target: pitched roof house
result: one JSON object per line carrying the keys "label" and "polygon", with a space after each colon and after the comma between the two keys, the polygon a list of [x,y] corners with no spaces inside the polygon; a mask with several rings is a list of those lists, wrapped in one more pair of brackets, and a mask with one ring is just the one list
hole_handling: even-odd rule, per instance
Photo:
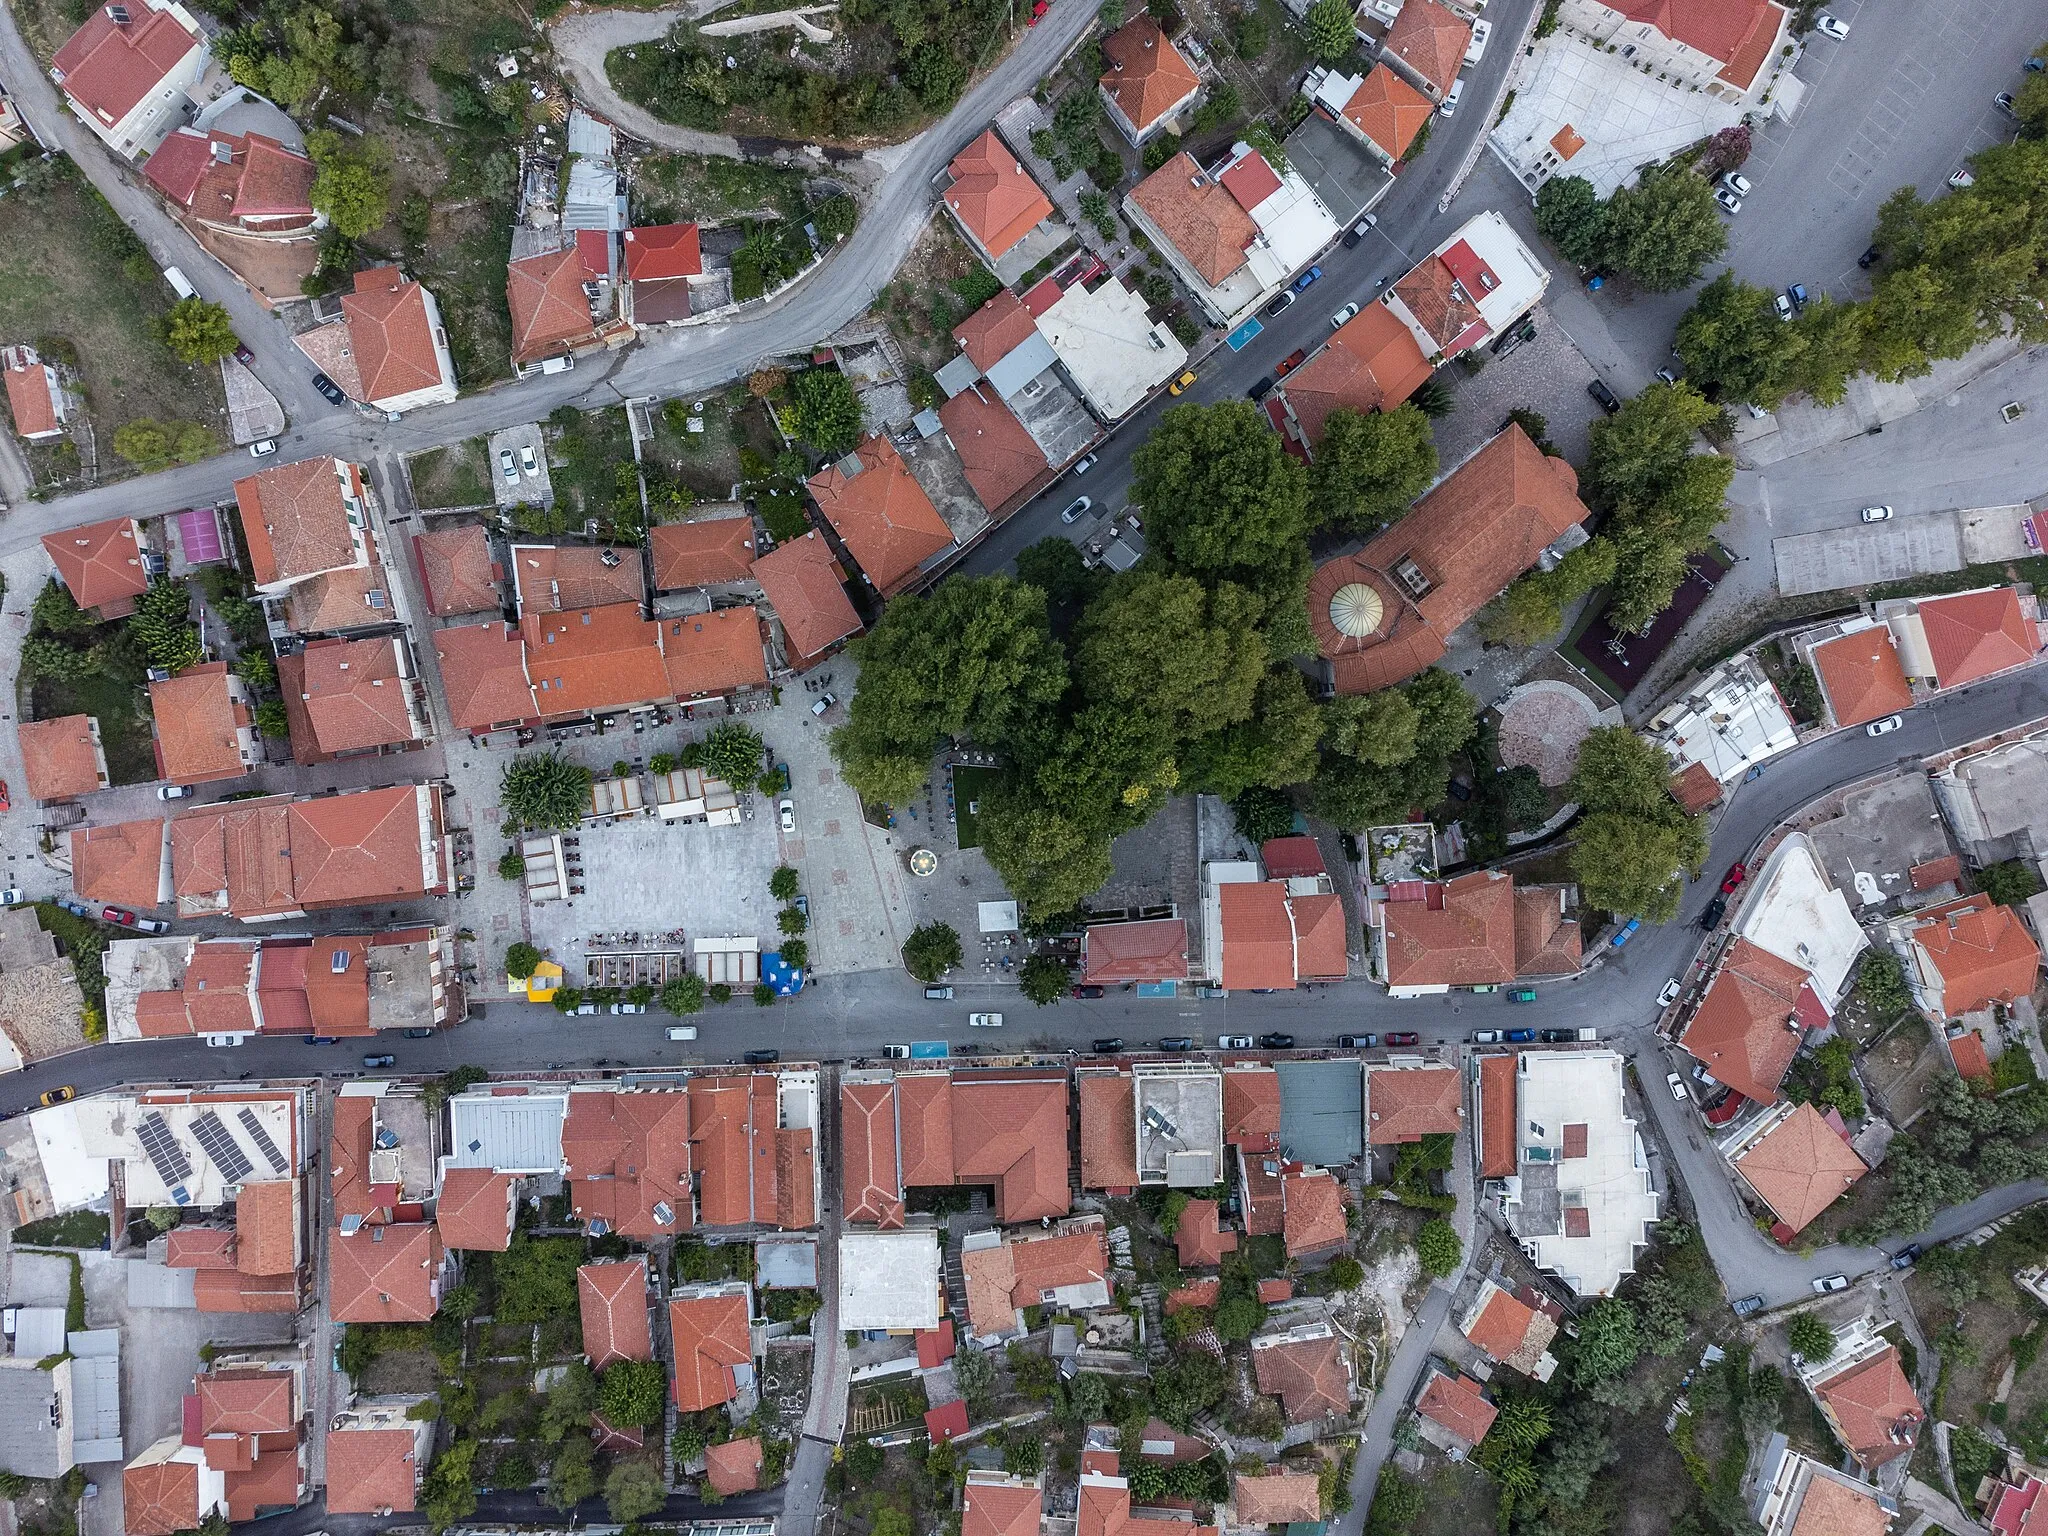
{"label": "pitched roof house", "polygon": [[1083,930],[1081,982],[1091,984],[1180,981],[1189,978],[1187,921],[1179,917],[1132,922],[1091,924]]}
{"label": "pitched roof house", "polygon": [[723,1497],[760,1488],[764,1462],[762,1439],[758,1436],[747,1436],[707,1447],[705,1451],[706,1479],[714,1490]]}
{"label": "pitched roof house", "polygon": [[1464,1117],[1460,1073],[1453,1067],[1400,1067],[1372,1063],[1365,1073],[1366,1115],[1369,1145],[1390,1145],[1418,1141],[1427,1134],[1454,1133],[1461,1129]]}
{"label": "pitched roof house", "polygon": [[1795,1236],[1868,1171],[1866,1164],[1811,1103],[1778,1104],[1741,1133],[1739,1140],[1724,1149],[1733,1168],[1775,1215],[1785,1237]]}
{"label": "pitched roof house", "polygon": [[79,606],[103,620],[126,616],[134,611],[134,600],[148,589],[149,577],[142,558],[146,547],[139,524],[133,517],[121,517],[42,536],[41,542],[52,563],[57,578]]}
{"label": "pitched roof house", "polygon": [[1209,178],[1191,156],[1183,151],[1150,175],[1128,194],[1128,202],[1135,204],[1209,287],[1222,286],[1245,262],[1245,250],[1260,233],[1250,214],[1220,180]]}
{"label": "pitched roof house", "polygon": [[176,207],[215,233],[272,237],[307,234],[326,222],[312,207],[310,193],[317,173],[308,156],[273,137],[253,132],[237,135],[183,125],[169,134],[150,156],[143,168],[145,178]]}
{"label": "pitched roof house", "polygon": [[1788,21],[1788,8],[1768,0],[1589,0],[1576,0],[1568,24],[1597,45],[1625,41],[1636,46],[1635,62],[1648,63],[1675,80],[1724,101],[1741,102],[1753,88],[1765,62],[1777,52],[1777,41]]}
{"label": "pitched roof house", "polygon": [[70,404],[55,368],[42,361],[34,348],[25,344],[0,347],[0,376],[4,376],[6,394],[16,433],[26,442],[50,441],[63,435]]}
{"label": "pitched roof house", "polygon": [[1318,1522],[1322,1517],[1319,1483],[1315,1475],[1269,1469],[1264,1475],[1250,1476],[1241,1471],[1233,1473],[1232,1527],[1247,1528]]}
{"label": "pitched roof house", "polygon": [[1328,1323],[1318,1323],[1280,1335],[1251,1340],[1251,1357],[1258,1392],[1279,1396],[1288,1422],[1296,1424],[1349,1414],[1352,1394],[1352,1374],[1339,1336]]}
{"label": "pitched roof house", "polygon": [[414,1511],[422,1469],[419,1444],[422,1437],[412,1424],[387,1426],[330,1428],[325,1439],[326,1481],[325,1507],[328,1514],[377,1514],[387,1509],[400,1514]]}
{"label": "pitched roof house", "polygon": [[1872,1470],[1913,1451],[1917,1434],[1928,1418],[1902,1368],[1897,1348],[1887,1346],[1838,1372],[1811,1380],[1812,1394],[1843,1446],[1862,1468]]}
{"label": "pitched roof house", "polygon": [[670,1300],[668,1310],[674,1357],[674,1395],[679,1410],[694,1413],[729,1401],[739,1393],[741,1371],[752,1371],[751,1291],[745,1282],[728,1282],[720,1286],[683,1286]]}
{"label": "pitched roof house", "polygon": [[1191,1199],[1185,1204],[1174,1234],[1180,1267],[1184,1269],[1213,1267],[1220,1264],[1224,1255],[1237,1249],[1237,1235],[1234,1230],[1220,1225],[1217,1201],[1205,1199]]}
{"label": "pitched roof house", "polygon": [[1382,56],[1401,70],[1433,99],[1441,101],[1458,75],[1472,35],[1471,24],[1438,0],[1416,0],[1403,4],[1382,45]]}
{"label": "pitched roof house", "polygon": [[1489,1279],[1483,1282],[1470,1314],[1460,1324],[1461,1331],[1478,1348],[1493,1359],[1539,1381],[1548,1381],[1558,1362],[1548,1351],[1558,1332],[1561,1310],[1531,1286],[1511,1292]]}
{"label": "pitched roof house", "polygon": [[1410,513],[1367,543],[1358,553],[1327,561],[1313,572],[1309,590],[1310,618],[1327,683],[1338,694],[1365,693],[1406,680],[1442,658],[1448,637],[1590,513],[1576,495],[1577,477],[1565,461],[1544,455],[1517,425],[1510,424],[1418,501]]}
{"label": "pitched roof house", "polygon": [[1512,874],[1498,870],[1479,870],[1442,883],[1427,882],[1418,890],[1397,889],[1401,899],[1390,898],[1376,905],[1385,961],[1383,973],[1391,996],[1401,997],[1448,991],[1451,986],[1496,985],[1511,981],[1516,974],[1516,895]]}
{"label": "pitched roof house", "polygon": [[2042,649],[2043,641],[2038,625],[2024,613],[2018,592],[2009,586],[1917,600],[1915,607],[1938,688],[1954,688],[2030,662]]}
{"label": "pitched roof house", "polygon": [[1393,68],[1373,68],[1360,80],[1336,115],[1337,120],[1355,134],[1379,160],[1389,165],[1399,161],[1435,111],[1435,104],[1419,92]]}
{"label": "pitched roof house", "polygon": [[1326,1169],[1288,1169],[1282,1173],[1283,1240],[1288,1257],[1299,1260],[1332,1254],[1348,1242],[1346,1207],[1340,1182]]}
{"label": "pitched roof house", "polygon": [[757,540],[752,517],[742,506],[681,522],[659,524],[647,530],[657,592],[747,581],[756,556]]}
{"label": "pitched roof house", "polygon": [[30,796],[42,802],[76,798],[108,787],[109,777],[98,721],[90,715],[78,714],[41,721],[21,721],[18,727],[19,746]]}
{"label": "pitched roof house", "polygon": [[[1287,437],[1311,455],[1323,438],[1330,413],[1342,409],[1362,414],[1393,410],[1409,398],[1434,372],[1412,332],[1383,305],[1370,304],[1334,332],[1314,356],[1287,375],[1267,398],[1269,419],[1277,412]],[[1391,71],[1377,71],[1374,78],[1393,75]]]}
{"label": "pitched roof house", "polygon": [[253,701],[245,683],[221,661],[188,668],[172,677],[148,684],[157,776],[183,786],[239,778],[252,770],[259,756]]}
{"label": "pitched roof house", "polygon": [[164,873],[165,823],[160,817],[72,829],[70,837],[74,892],[89,901],[145,910],[159,905],[168,895]]}
{"label": "pitched roof house", "polygon": [[342,296],[341,305],[361,386],[361,400],[380,411],[403,411],[458,398],[453,360],[436,299],[421,283],[406,278],[397,266],[383,265],[355,273],[353,291]]}
{"label": "pitched roof house", "polygon": [[1042,1513],[1041,1491],[1037,1481],[1015,1478],[990,1471],[970,1470],[963,1492],[961,1536],[1037,1536]]}
{"label": "pitched roof house", "polygon": [[277,671],[295,761],[308,766],[350,756],[423,745],[428,734],[420,683],[412,676],[409,650],[401,638],[388,636],[369,639],[328,638],[313,641],[302,650],[278,656]]}
{"label": "pitched roof house", "polygon": [[172,887],[182,916],[230,915],[246,920],[444,893],[453,886],[440,791],[434,785],[400,785],[292,800],[283,796],[199,806],[173,817],[170,829]]}
{"label": "pitched roof house", "polygon": [[527,669],[526,650],[519,628],[497,621],[480,624],[444,627],[431,633],[452,724],[461,731],[480,732],[539,718],[540,710]]}
{"label": "pitched roof house", "polygon": [[970,1235],[961,1255],[970,1330],[983,1339],[1024,1333],[1023,1308],[1054,1302],[1068,1309],[1107,1305],[1111,1296],[1110,1269],[1103,1218],[1092,1216],[1061,1223],[1051,1235],[986,1232]]}
{"label": "pitched roof house", "polygon": [[336,457],[320,457],[265,469],[235,482],[237,509],[258,591],[275,595],[322,575],[374,567],[365,476],[360,466]]}
{"label": "pitched roof house", "polygon": [[678,323],[691,315],[691,279],[702,275],[702,266],[698,225],[691,223],[629,228],[621,236],[624,262],[626,314],[636,326]]}
{"label": "pitched roof house", "polygon": [[1988,895],[1980,893],[1908,916],[1894,927],[1903,935],[1910,982],[1917,997],[1932,1016],[1942,1019],[1955,1018],[1996,1003],[2009,1003],[2032,992],[2038,980],[2041,949],[2011,908],[1994,904]]}
{"label": "pitched roof house", "polygon": [[349,1233],[330,1232],[328,1282],[330,1313],[338,1321],[353,1323],[426,1322],[438,1309],[445,1254],[440,1234],[432,1223],[368,1223]]}
{"label": "pitched roof house", "polygon": [[654,1357],[648,1309],[648,1277],[646,1257],[636,1256],[627,1260],[585,1264],[578,1269],[578,1289],[584,1353],[595,1371],[621,1360],[649,1361]]}
{"label": "pitched roof house", "polygon": [[560,249],[510,262],[507,269],[507,296],[513,330],[512,361],[521,368],[602,345],[604,338],[593,314],[592,302],[583,285],[604,274],[587,266],[580,243],[572,243]]}
{"label": "pitched roof house", "polygon": [[1052,205],[1022,164],[991,127],[961,151],[947,167],[949,182],[942,194],[943,202],[971,243],[992,263],[1004,255],[1053,214]]}
{"label": "pitched roof house", "polygon": [[954,535],[886,435],[876,434],[863,441],[853,452],[812,477],[807,483],[817,504],[878,595],[887,597],[907,585],[925,561],[954,545]]}
{"label": "pitched roof house", "polygon": [[862,622],[846,592],[844,573],[821,532],[812,528],[796,539],[782,544],[752,562],[749,571],[783,633],[786,663],[795,670],[806,670],[841,641],[861,631]]}
{"label": "pitched roof house", "polygon": [[443,1173],[434,1219],[446,1249],[473,1251],[508,1251],[517,1209],[515,1183],[511,1176],[489,1168],[447,1168]]}
{"label": "pitched roof house", "polygon": [[1914,700],[1898,657],[1897,648],[1890,629],[1882,624],[1873,624],[1813,647],[1810,656],[1830,718],[1839,727],[1859,725],[1911,707]]}
{"label": "pitched roof house", "polygon": [[200,80],[209,56],[205,37],[192,15],[174,0],[132,0],[96,6],[53,57],[50,74],[63,89],[72,110],[115,154],[130,159],[153,150],[189,107],[188,94]]}
{"label": "pitched roof house", "polygon": [[1463,1375],[1434,1370],[1415,1404],[1417,1413],[1466,1446],[1475,1447],[1483,1440],[1498,1412],[1497,1407],[1485,1397],[1477,1383]]}
{"label": "pitched roof house", "polygon": [[1740,938],[1729,948],[1678,1043],[1708,1068],[1715,1078],[1754,1102],[1770,1104],[1803,1038],[1803,1029],[1825,1022],[1827,1015],[1804,970]]}
{"label": "pitched roof house", "polygon": [[1143,11],[1101,39],[1101,53],[1106,69],[1098,85],[1112,121],[1130,142],[1140,146],[1200,92],[1200,78],[1150,14]]}
{"label": "pitched roof house", "polygon": [[504,574],[492,556],[489,533],[480,525],[470,524],[413,535],[413,546],[430,614],[441,617],[501,610],[503,601],[499,586]]}

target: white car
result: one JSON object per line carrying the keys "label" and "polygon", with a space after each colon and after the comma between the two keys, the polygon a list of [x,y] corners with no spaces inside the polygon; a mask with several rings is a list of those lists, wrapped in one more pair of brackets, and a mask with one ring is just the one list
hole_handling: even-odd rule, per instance
{"label": "white car", "polygon": [[672,1042],[695,1041],[698,1036],[697,1028],[693,1026],[671,1026],[666,1031],[666,1038]]}
{"label": "white car", "polygon": [[271,438],[265,438],[252,443],[249,447],[249,451],[252,457],[259,458],[275,454],[279,448],[276,440]]}
{"label": "white car", "polygon": [[539,474],[539,469],[536,457],[531,445],[523,445],[519,451],[519,457],[523,473],[529,478],[537,478]]}
{"label": "white car", "polygon": [[886,1059],[907,1059],[909,1055],[909,1046],[902,1044],[886,1044],[881,1047],[882,1056]]}
{"label": "white car", "polygon": [[1061,515],[1063,523],[1072,524],[1089,511],[1092,506],[1092,499],[1085,495],[1076,499],[1065,508]]}
{"label": "white car", "polygon": [[1904,723],[1902,715],[1895,714],[1870,722],[1866,727],[1867,734],[1872,737],[1878,737],[1900,729]]}
{"label": "white car", "polygon": [[1084,474],[1098,462],[1099,455],[1091,452],[1074,464],[1072,472],[1077,476]]}
{"label": "white car", "polygon": [[1677,1072],[1667,1073],[1667,1083],[1674,1098],[1682,1102],[1688,1098],[1688,1092],[1683,1079]]}
{"label": "white car", "polygon": [[1742,207],[1742,200],[1726,187],[1720,187],[1715,190],[1714,197],[1717,203],[1730,215],[1738,215]]}
{"label": "white car", "polygon": [[1749,180],[1738,172],[1730,171],[1722,176],[1722,184],[1739,197],[1747,197],[1752,192],[1752,185]]}
{"label": "white car", "polygon": [[1778,319],[1785,322],[1790,322],[1795,316],[1794,307],[1790,298],[1786,293],[1781,292],[1776,294],[1773,301],[1774,309]]}
{"label": "white car", "polygon": [[501,473],[507,483],[516,485],[521,478],[510,449],[500,449],[498,456]]}
{"label": "white car", "polygon": [[627,1002],[621,1002],[610,1005],[610,1011],[612,1015],[638,1015],[645,1014],[648,1010],[646,1005]]}
{"label": "white car", "polygon": [[1887,505],[1864,507],[1859,514],[1863,523],[1873,523],[1889,520],[1893,514],[1893,508]]}
{"label": "white car", "polygon": [[0,891],[0,906],[9,907],[21,905],[24,899],[23,894],[20,888],[9,888],[4,891]]}
{"label": "white car", "polygon": [[1220,1035],[1218,1039],[1218,1048],[1223,1049],[1251,1049],[1253,1045],[1252,1037],[1237,1035]]}
{"label": "white car", "polygon": [[1346,305],[1332,315],[1331,320],[1333,328],[1340,328],[1358,315],[1361,305],[1355,301]]}
{"label": "white car", "polygon": [[1455,78],[1449,91],[1443,98],[1438,110],[1439,115],[1445,118],[1452,117],[1461,99],[1464,81],[1463,75]]}
{"label": "white car", "polygon": [[1810,1283],[1815,1293],[1826,1294],[1846,1290],[1851,1284],[1846,1274],[1838,1273],[1833,1275],[1815,1278]]}
{"label": "white car", "polygon": [[209,1048],[228,1048],[240,1046],[247,1037],[240,1034],[216,1033],[203,1036],[203,1044]]}
{"label": "white car", "polygon": [[168,784],[159,786],[157,793],[160,800],[169,801],[193,797],[195,790],[193,786],[187,785]]}
{"label": "white car", "polygon": [[969,1023],[971,1027],[1001,1027],[1003,1023],[1003,1017],[1001,1013],[976,1012],[969,1015]]}
{"label": "white car", "polygon": [[1472,23],[1471,38],[1462,62],[1464,66],[1477,65],[1481,60],[1486,49],[1492,29],[1491,23],[1484,20],[1476,20]]}
{"label": "white car", "polygon": [[1849,34],[1849,25],[1827,13],[1822,13],[1815,19],[1814,30],[1834,40],[1845,40]]}
{"label": "white car", "polygon": [[795,829],[795,822],[793,800],[786,798],[779,800],[778,809],[778,817],[781,830],[786,833],[792,833]]}
{"label": "white car", "polygon": [[1660,992],[1658,1002],[1660,1009],[1668,1006],[1678,998],[1684,988],[1681,979],[1674,978],[1667,982],[1665,986]]}

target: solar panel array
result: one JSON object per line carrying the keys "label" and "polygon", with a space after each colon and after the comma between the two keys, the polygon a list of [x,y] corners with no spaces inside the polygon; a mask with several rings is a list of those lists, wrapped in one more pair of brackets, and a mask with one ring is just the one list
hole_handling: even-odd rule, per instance
{"label": "solar panel array", "polygon": [[288,1172],[288,1164],[252,1108],[245,1106],[238,1111],[238,1118],[244,1132],[267,1160],[273,1172],[281,1175]]}
{"label": "solar panel array", "polygon": [[176,1142],[163,1115],[153,1111],[143,1117],[138,1128],[138,1138],[162,1183],[170,1190],[175,1204],[188,1203],[183,1186],[192,1179],[192,1169],[183,1151]]}
{"label": "solar panel array", "polygon": [[208,1110],[195,1118],[192,1123],[193,1134],[207,1155],[215,1163],[226,1183],[241,1183],[253,1170],[253,1164],[214,1111]]}

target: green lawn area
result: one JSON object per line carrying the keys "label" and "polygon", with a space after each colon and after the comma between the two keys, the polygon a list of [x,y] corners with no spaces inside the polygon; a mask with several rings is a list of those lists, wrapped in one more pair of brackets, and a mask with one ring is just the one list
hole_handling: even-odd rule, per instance
{"label": "green lawn area", "polygon": [[951,774],[954,790],[958,846],[963,850],[980,847],[982,839],[980,817],[969,808],[975,803],[985,799],[999,779],[998,771],[990,767],[954,767]]}
{"label": "green lawn area", "polygon": [[803,172],[760,162],[658,152],[641,157],[632,186],[633,212],[637,222],[672,222],[686,220],[727,223],[742,216],[776,214],[791,218],[804,211]]}
{"label": "green lawn area", "polygon": [[155,760],[151,724],[145,692],[129,680],[100,672],[76,679],[38,677],[32,687],[30,718],[44,721],[82,712],[98,719],[112,785],[148,783],[159,777]]}
{"label": "green lawn area", "polygon": [[416,506],[425,509],[453,509],[495,505],[487,461],[487,438],[479,436],[412,456],[407,463]]}
{"label": "green lawn area", "polygon": [[90,1249],[100,1249],[106,1247],[109,1230],[109,1218],[103,1213],[81,1210],[25,1224],[15,1229],[12,1240],[19,1245]]}

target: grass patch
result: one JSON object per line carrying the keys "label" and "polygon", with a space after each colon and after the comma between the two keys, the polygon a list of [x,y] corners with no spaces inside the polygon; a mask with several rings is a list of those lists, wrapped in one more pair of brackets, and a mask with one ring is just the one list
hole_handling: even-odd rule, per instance
{"label": "grass patch", "polygon": [[981,846],[982,834],[979,816],[971,807],[987,796],[1001,777],[996,769],[981,767],[956,767],[952,770],[958,846],[964,850]]}
{"label": "grass patch", "polygon": [[111,785],[125,785],[151,782],[158,778],[146,692],[131,680],[104,672],[73,679],[39,676],[31,686],[30,713],[35,720],[48,720],[82,712],[99,720]]}
{"label": "grass patch", "polygon": [[488,469],[487,439],[479,435],[452,445],[430,449],[407,460],[416,506],[429,510],[495,506],[495,500]]}
{"label": "grass patch", "polygon": [[14,1230],[13,1240],[17,1245],[85,1249],[105,1249],[109,1234],[109,1218],[104,1214],[83,1209],[24,1224]]}
{"label": "grass patch", "polygon": [[1902,581],[1875,585],[1865,590],[1864,597],[1873,602],[1890,598],[1931,596],[2014,582],[2031,583],[2038,589],[2048,582],[2048,556],[2034,556],[2011,561],[1969,565],[1958,571],[1920,575]]}
{"label": "grass patch", "polygon": [[639,158],[632,187],[633,211],[637,222],[727,222],[746,216],[799,217],[805,209],[803,172],[760,162],[672,153],[650,153]]}
{"label": "grass patch", "polygon": [[513,515],[520,530],[547,535],[579,527],[588,518],[608,519],[615,509],[626,509],[636,521],[639,513],[637,481],[620,474],[622,468],[630,471],[633,462],[630,429],[622,406],[587,413],[563,406],[550,415],[549,424],[554,439],[549,471],[557,499],[553,509],[522,505]]}

